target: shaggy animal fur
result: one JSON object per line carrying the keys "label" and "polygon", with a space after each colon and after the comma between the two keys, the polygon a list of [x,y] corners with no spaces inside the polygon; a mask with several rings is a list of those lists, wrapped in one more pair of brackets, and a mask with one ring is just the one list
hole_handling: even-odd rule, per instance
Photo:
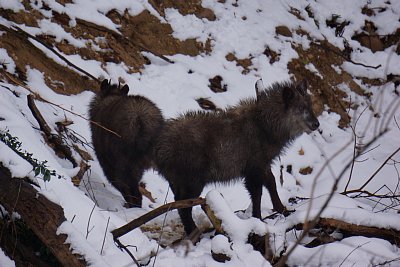
{"label": "shaggy animal fur", "polygon": [[[260,81],[256,83],[257,98],[243,100],[238,105],[219,112],[190,112],[176,119],[172,119],[167,121],[154,147],[154,159],[159,171],[168,181],[175,196],[175,200],[179,200],[198,197],[206,184],[217,182],[227,182],[244,177],[245,185],[250,195],[253,206],[253,217],[261,218],[261,204],[262,186],[266,187],[269,191],[274,209],[281,213],[286,210],[277,193],[275,179],[271,171],[271,163],[291,141],[304,132],[310,132],[319,128],[319,123],[312,109],[310,97],[307,93],[307,86],[305,82],[296,85],[290,82],[282,83],[276,83],[268,89],[262,88]],[[191,215],[191,208],[178,210],[187,234],[191,233],[196,227]]]}
{"label": "shaggy animal fur", "polygon": [[105,79],[101,84],[100,92],[94,97],[90,104],[89,114],[91,120],[118,134],[118,136],[92,123],[90,124],[94,149],[100,164],[107,178],[122,194],[128,207],[137,206],[141,207],[142,197],[139,191],[138,184],[142,176],[145,169],[150,168],[151,164],[150,156],[153,143],[159,133],[164,121],[160,111],[153,102],[144,97],[135,95],[127,95],[130,88],[126,85],[121,88],[116,85],[112,85]]}

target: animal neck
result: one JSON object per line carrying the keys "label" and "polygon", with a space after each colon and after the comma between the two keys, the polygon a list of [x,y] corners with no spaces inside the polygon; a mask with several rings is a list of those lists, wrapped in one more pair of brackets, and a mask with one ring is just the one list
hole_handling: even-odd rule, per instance
{"label": "animal neck", "polygon": [[271,103],[267,109],[259,110],[257,118],[257,124],[260,130],[265,137],[268,143],[273,143],[280,146],[285,146],[293,140],[297,136],[293,136],[292,131],[291,133],[290,123],[288,123],[287,115],[285,111],[282,107],[276,105],[276,103]]}

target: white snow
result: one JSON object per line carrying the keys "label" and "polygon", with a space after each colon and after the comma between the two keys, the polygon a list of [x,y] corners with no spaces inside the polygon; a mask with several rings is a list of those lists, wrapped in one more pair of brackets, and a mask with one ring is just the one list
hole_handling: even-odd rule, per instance
{"label": "white snow", "polygon": [[7,71],[7,72],[11,73],[15,73],[15,69],[16,67],[15,63],[11,57],[8,54],[5,48],[0,48],[0,64],[4,65]]}
{"label": "white snow", "polygon": [[15,265],[14,261],[11,260],[4,252],[0,247],[0,266],[5,267],[15,267]]}
{"label": "white snow", "polygon": [[[77,0],[63,5],[54,0],[42,0],[30,5],[44,15],[39,28],[17,25],[32,34],[50,34],[58,40],[66,40],[77,47],[86,46],[85,40],[76,39],[51,20],[52,14],[40,8],[43,4],[60,13],[66,13],[71,19],[71,25],[82,19],[104,26],[119,33],[119,26],[113,23],[105,14],[113,9],[122,14],[126,11],[132,16],[147,10],[161,21],[171,23],[174,37],[180,39],[195,38],[202,43],[211,38],[212,52],[193,57],[182,55],[167,56],[176,63],[170,64],[149,53],[142,53],[152,61],[139,73],[129,74],[125,64],[108,63],[104,66],[93,60],[84,60],[78,55],[64,55],[68,60],[97,77],[111,78],[115,83],[120,76],[130,87],[130,93],[146,96],[158,105],[166,118],[174,117],[186,111],[200,109],[195,99],[200,97],[208,98],[221,108],[236,104],[242,98],[255,96],[254,84],[261,77],[267,87],[275,82],[290,79],[287,63],[298,56],[292,45],[299,44],[306,48],[310,41],[294,32],[300,28],[310,33],[311,38],[321,40],[325,38],[340,48],[344,48],[343,38],[335,36],[334,29],[327,27],[325,22],[333,14],[341,15],[340,21],[350,21],[343,34],[353,48],[352,61],[382,68],[372,69],[346,62],[341,66],[333,66],[337,72],[346,71],[356,77],[385,78],[390,73],[400,75],[400,57],[394,51],[395,47],[373,53],[350,38],[363,27],[365,20],[372,20],[377,27],[379,34],[393,33],[399,26],[400,3],[393,1],[387,10],[372,17],[360,14],[362,6],[377,7],[387,6],[384,0],[362,1],[276,1],[270,0],[220,1],[204,0],[202,5],[213,10],[217,19],[210,21],[191,15],[184,16],[174,9],[166,9],[164,19],[145,1],[97,1]],[[319,117],[321,133],[304,134],[297,139],[274,164],[272,170],[275,175],[281,200],[288,209],[297,210],[287,217],[280,216],[262,221],[251,217],[250,198],[241,181],[230,185],[209,185],[202,191],[208,203],[223,220],[223,226],[231,239],[205,234],[197,245],[158,248],[157,258],[151,257],[157,250],[157,243],[138,229],[120,238],[141,263],[159,266],[222,266],[211,258],[211,249],[221,251],[232,257],[223,266],[269,266],[262,255],[245,242],[250,231],[260,234],[272,233],[271,246],[277,256],[286,247],[293,244],[298,233],[286,232],[288,228],[303,222],[316,214],[330,191],[336,177],[352,159],[354,135],[350,128],[342,129],[337,127],[339,115],[325,111]],[[70,180],[79,171],[66,160],[59,159],[45,143],[35,120],[26,104],[27,89],[0,81],[0,127],[0,131],[8,131],[22,142],[22,149],[31,152],[36,159],[48,161],[47,166],[62,175],[62,179],[53,178],[46,183],[40,178],[34,178],[31,165],[0,141],[0,161],[17,177],[27,176],[37,181],[41,187],[38,192],[62,206],[67,220],[60,226],[59,233],[68,234],[67,241],[75,252],[82,254],[91,266],[127,266],[133,264],[128,254],[116,247],[110,231],[164,203],[173,201],[173,195],[168,188],[168,183],[152,170],[146,172],[143,179],[157,203],[152,203],[146,198],[142,209],[124,209],[121,195],[106,179],[96,159],[90,162],[91,168],[78,188]],[[394,150],[400,146],[399,130],[392,116],[399,122],[399,96],[394,93],[394,84],[367,87],[358,80],[354,80],[368,92],[374,93],[371,100],[352,94],[345,83],[339,86],[349,94],[349,99],[359,106],[348,114],[358,119],[357,124],[353,123],[359,144],[366,144],[376,136],[381,128],[387,124],[389,130],[380,138],[355,162],[348,189],[356,189],[363,185]],[[382,239],[361,237],[349,237],[317,248],[297,247],[288,262],[290,266],[340,266],[366,266],[400,258],[399,248]],[[347,168],[331,201],[322,216],[356,224],[400,230],[400,216],[397,212],[399,203],[391,203],[389,199],[382,199],[378,202],[363,198],[350,198],[338,193],[343,192],[350,175]],[[27,86],[47,100],[86,117],[88,103],[94,94],[88,91],[72,96],[58,95],[45,84],[43,74],[29,66],[27,73]],[[90,144],[91,140],[88,122],[55,106],[36,101],[38,108],[55,133],[55,122],[68,119],[75,123],[69,127]],[[371,192],[399,194],[398,152],[364,189]],[[215,94],[208,87],[209,79],[219,74],[228,86],[228,92]],[[242,74],[242,68],[224,58],[230,52],[238,58],[251,58],[252,64],[249,74]],[[0,48],[0,61],[11,74],[15,72],[15,64],[4,48]],[[268,192],[264,188],[261,207],[263,216],[271,215],[272,206]],[[199,206],[193,209],[194,221],[199,225],[211,225]],[[271,65],[263,53],[267,46],[280,54],[280,60]],[[275,36],[275,26],[286,25],[294,34],[293,38]],[[24,9],[20,1],[0,0],[0,6],[18,11]],[[166,218],[166,229],[172,229],[180,221],[177,212],[171,211]],[[0,249],[0,266],[14,266],[13,262]],[[32,40],[33,44],[59,63],[63,64],[43,46]],[[298,9],[304,20],[299,20],[288,12],[291,7]],[[310,175],[301,175],[298,170],[309,166],[314,169]],[[304,10],[309,5],[320,27]],[[162,225],[164,216],[160,216],[148,224]],[[308,64],[308,69],[323,78],[314,65]],[[280,164],[283,168],[283,186],[279,184]],[[294,204],[288,200],[295,197],[305,198]],[[246,210],[239,218],[233,211]],[[11,25],[6,19],[0,18],[2,24]],[[86,149],[94,156],[92,148],[87,144]],[[292,173],[285,172],[290,164]],[[323,165],[334,156],[327,166]],[[400,262],[394,261],[392,267]],[[18,93],[18,98],[11,91]]]}

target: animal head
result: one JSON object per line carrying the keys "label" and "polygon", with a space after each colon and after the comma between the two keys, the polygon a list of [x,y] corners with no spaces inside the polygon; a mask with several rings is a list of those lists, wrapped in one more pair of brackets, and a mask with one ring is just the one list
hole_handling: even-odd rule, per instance
{"label": "animal head", "polygon": [[296,84],[290,83],[286,83],[274,84],[270,90],[266,91],[261,79],[256,84],[257,102],[262,101],[263,98],[268,98],[267,102],[262,104],[268,109],[268,105],[271,106],[276,107],[275,113],[270,115],[277,118],[269,118],[273,121],[281,119],[283,126],[290,130],[290,136],[296,136],[304,132],[309,133],[319,128],[319,122],[312,108],[311,98],[307,91],[308,85],[306,79]]}
{"label": "animal head", "polygon": [[99,95],[102,97],[113,96],[124,96],[128,94],[129,90],[129,86],[128,85],[124,85],[121,89],[120,85],[110,83],[112,82],[106,79],[101,83],[100,87],[100,91]]}

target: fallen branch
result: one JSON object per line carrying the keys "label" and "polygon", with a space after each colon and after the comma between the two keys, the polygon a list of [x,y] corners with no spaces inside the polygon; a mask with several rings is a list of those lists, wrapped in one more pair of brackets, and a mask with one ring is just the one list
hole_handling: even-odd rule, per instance
{"label": "fallen branch", "polygon": [[[362,236],[369,237],[378,238],[386,240],[395,245],[400,245],[400,231],[395,229],[385,228],[380,228],[373,226],[358,225],[332,218],[320,218],[314,225],[313,229],[319,228],[325,230],[339,230],[343,234],[344,238],[354,236]],[[327,236],[329,237],[324,237],[316,242],[312,241],[305,247],[314,247],[336,241],[337,239]],[[300,223],[291,228],[290,228],[285,231],[288,232],[294,229],[301,230],[306,226],[302,223]]]}
{"label": "fallen branch", "polygon": [[[230,240],[234,243],[238,240],[233,239],[236,232],[243,229],[239,226],[245,222],[234,214],[234,212],[227,212],[229,209],[228,204],[220,193],[214,190],[207,193],[206,198],[207,204],[203,204],[202,207],[208,217],[216,230],[216,234],[223,234]],[[264,256],[266,260],[270,260],[272,254],[269,245],[269,234],[267,233],[260,235],[255,233],[253,229],[248,229],[247,236],[247,242],[253,246],[254,250],[258,251]],[[222,225],[226,228],[224,230]],[[262,224],[261,220],[259,223]],[[223,210],[224,212],[220,212]]]}
{"label": "fallen branch", "polygon": [[69,147],[64,144],[60,136],[51,133],[51,129],[48,125],[38,109],[35,104],[33,95],[29,94],[27,97],[28,106],[30,109],[34,117],[37,121],[40,127],[40,128],[45,135],[45,139],[54,150],[57,155],[61,157],[65,157],[66,158],[72,163],[73,167],[77,167],[77,163],[75,159],[73,158],[72,153]]}
{"label": "fallen branch", "polygon": [[218,218],[212,210],[209,205],[205,204],[204,203],[201,207],[207,216],[218,234],[225,234],[225,233],[222,227],[222,223],[221,219]]}
{"label": "fallen branch", "polygon": [[144,182],[140,182],[139,185],[139,191],[141,194],[142,195],[148,198],[152,203],[156,203],[155,199],[152,196],[151,192],[146,189],[146,184]]}
{"label": "fallen branch", "polygon": [[135,219],[119,228],[115,229],[110,232],[113,234],[114,240],[120,237],[142,225],[164,213],[165,213],[171,210],[178,209],[187,208],[199,205],[205,204],[205,199],[201,198],[194,199],[189,199],[177,201],[163,205],[145,214],[140,217]]}
{"label": "fallen branch", "polygon": [[82,179],[84,174],[85,174],[87,170],[89,170],[91,166],[86,163],[83,161],[81,161],[80,168],[80,169],[76,175],[70,179],[75,186],[79,186],[80,183]]}
{"label": "fallen branch", "polygon": [[1,72],[11,81],[15,84],[24,88],[29,91],[33,95],[34,99],[44,102],[51,105],[59,108],[67,112],[83,119],[107,131],[119,137],[121,137],[122,136],[110,129],[109,129],[94,121],[88,119],[83,116],[65,108],[59,105],[49,101],[43,98],[37,93],[32,90],[24,84],[5,71],[4,72],[1,68],[0,71]]}
{"label": "fallen branch", "polygon": [[316,227],[328,228],[332,228],[337,229],[347,237],[350,236],[359,236],[372,237],[384,239],[388,241],[393,244],[400,245],[400,231],[395,229],[380,228],[372,226],[357,225],[355,224],[349,223],[335,219],[331,218],[321,218],[316,225]]}

